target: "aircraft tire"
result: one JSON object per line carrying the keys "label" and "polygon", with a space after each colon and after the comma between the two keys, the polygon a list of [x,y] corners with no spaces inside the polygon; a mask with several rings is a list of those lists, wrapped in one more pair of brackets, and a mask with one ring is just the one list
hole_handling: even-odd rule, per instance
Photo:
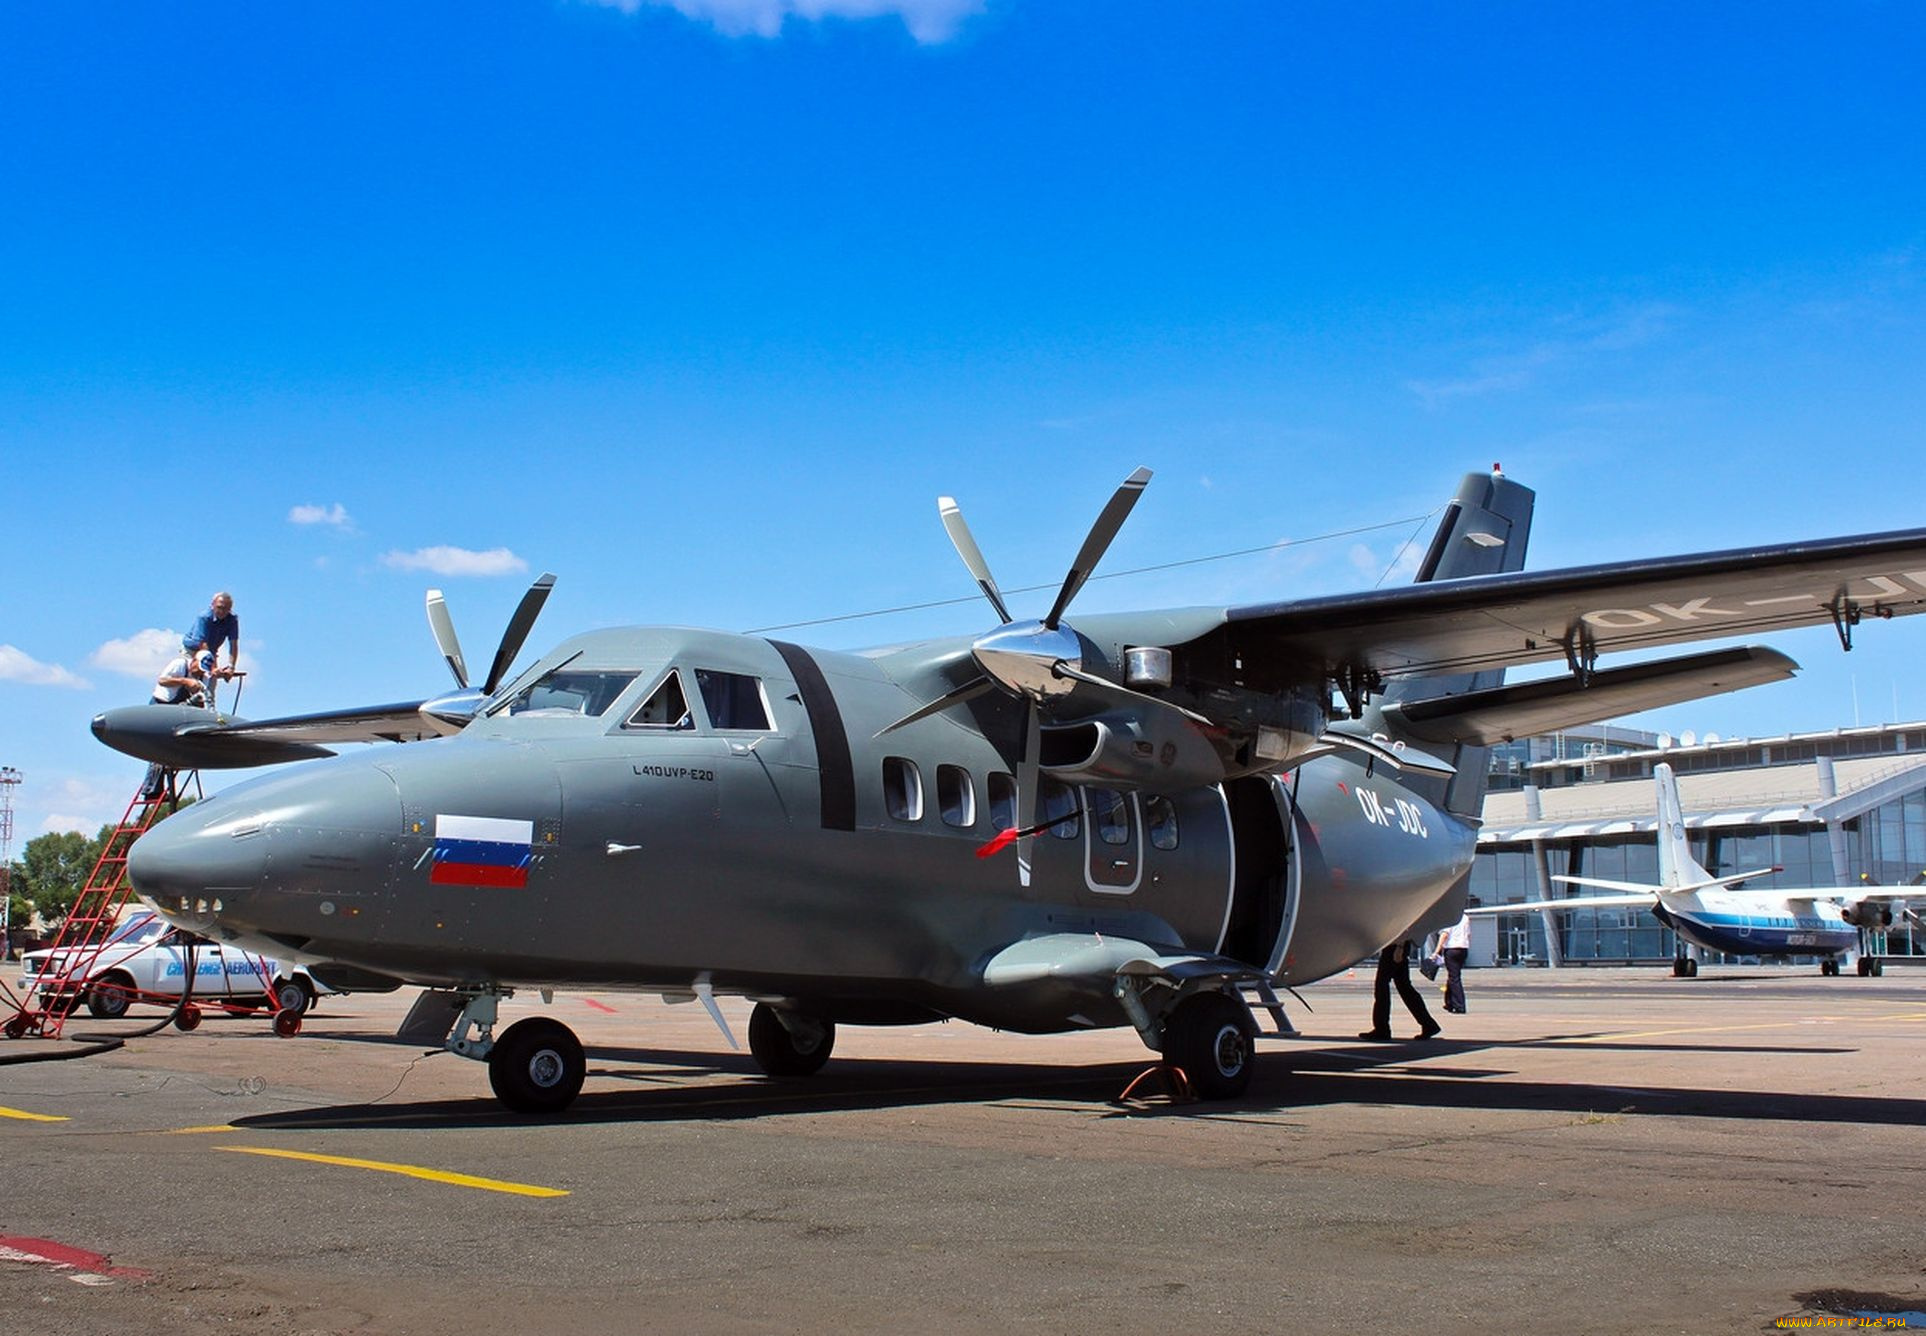
{"label": "aircraft tire", "polygon": [[1248,1007],[1224,993],[1208,992],[1196,994],[1179,1004],[1166,1021],[1163,1045],[1164,1060],[1184,1071],[1198,1097],[1205,1099],[1234,1099],[1246,1092],[1254,1073],[1255,1057]]}
{"label": "aircraft tire", "polygon": [[133,992],[131,984],[121,976],[113,975],[102,979],[91,987],[86,994],[86,1001],[90,1015],[97,1019],[109,1020],[120,1019],[126,1015],[132,1002]]}
{"label": "aircraft tire", "polygon": [[298,1017],[304,1015],[313,1005],[314,995],[310,988],[299,978],[288,978],[275,984],[272,999],[276,1012],[291,1012]]}
{"label": "aircraft tire", "polygon": [[807,1017],[813,1024],[821,1026],[821,1035],[812,1042],[793,1033],[783,1021],[776,1008],[766,1003],[758,1003],[752,1012],[748,1028],[748,1037],[751,1054],[767,1076],[778,1078],[808,1077],[819,1071],[831,1055],[835,1039],[834,1022]]}
{"label": "aircraft tire", "polygon": [[499,1100],[513,1112],[535,1114],[557,1113],[567,1107],[578,1095],[586,1074],[586,1058],[580,1042],[569,1028],[547,1017],[531,1017],[512,1024],[495,1043],[487,1058],[491,1087]]}
{"label": "aircraft tire", "polygon": [[1696,959],[1687,957],[1685,964],[1685,977],[1692,978],[1697,977],[1699,970],[1699,963]]}
{"label": "aircraft tire", "polygon": [[1883,960],[1873,960],[1870,972],[1872,977],[1883,977]]}

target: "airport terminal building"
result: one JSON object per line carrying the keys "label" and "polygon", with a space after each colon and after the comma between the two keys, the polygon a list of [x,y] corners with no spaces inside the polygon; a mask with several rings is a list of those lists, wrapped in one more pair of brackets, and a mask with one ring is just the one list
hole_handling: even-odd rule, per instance
{"label": "airport terminal building", "polygon": [[[1495,747],[1470,891],[1483,905],[1582,896],[1585,889],[1551,880],[1560,873],[1643,883],[1657,881],[1655,763],[1668,762],[1676,774],[1694,856],[1714,876],[1754,868],[1780,868],[1744,883],[1753,888],[1910,884],[1926,870],[1926,723],[1907,723],[1760,739],[1674,739],[1615,727],[1594,727]],[[1643,908],[1498,914],[1495,935],[1474,943],[1474,963],[1556,964],[1669,962],[1679,951],[1675,935]],[[1926,954],[1926,933],[1903,918],[1865,943],[1870,954],[1900,957]]]}

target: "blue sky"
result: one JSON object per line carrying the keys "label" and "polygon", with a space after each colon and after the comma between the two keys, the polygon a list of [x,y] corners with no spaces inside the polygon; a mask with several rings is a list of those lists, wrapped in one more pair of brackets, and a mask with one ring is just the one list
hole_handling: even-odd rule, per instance
{"label": "blue sky", "polygon": [[[117,816],[141,770],[87,735],[93,712],[145,696],[152,648],[228,587],[245,627],[246,715],[426,696],[446,684],[420,609],[425,587],[445,588],[471,661],[484,660],[522,588],[543,569],[561,577],[532,648],[590,626],[658,621],[743,629],[972,594],[936,519],[935,496],[955,493],[1005,587],[1056,582],[1107,492],[1139,463],[1158,475],[1105,566],[1116,571],[1402,520],[1349,538],[1090,586],[1079,609],[1259,601],[1373,584],[1462,473],[1497,461],[1539,493],[1533,567],[1919,525],[1926,392],[1926,8],[1900,4],[1046,3],[1042,0],[686,0],[146,5],[78,2],[0,7],[0,518],[0,763],[22,769],[17,838]],[[1808,669],[1797,682],[1669,711],[1650,725],[1764,735],[1925,714],[1926,623],[1868,627],[1849,658],[1826,629],[1775,640]],[[988,607],[972,603],[794,633],[836,647],[987,628]]]}

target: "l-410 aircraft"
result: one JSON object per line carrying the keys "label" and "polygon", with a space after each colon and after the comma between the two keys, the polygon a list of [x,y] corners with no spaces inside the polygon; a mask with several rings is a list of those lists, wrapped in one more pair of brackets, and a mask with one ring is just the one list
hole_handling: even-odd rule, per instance
{"label": "l-410 aircraft", "polygon": [[[426,985],[414,1014],[454,1052],[486,1061],[496,1095],[516,1111],[560,1111],[578,1094],[587,1066],[576,1036],[545,1016],[494,1033],[498,1000],[517,988],[624,988],[713,1003],[719,993],[753,998],[749,1047],[766,1073],[799,1077],[823,1066],[839,1025],[966,1021],[1033,1034],[1129,1025],[1204,1097],[1236,1097],[1252,1079],[1255,997],[1279,1034],[1292,1032],[1275,990],[1328,976],[1393,941],[1456,921],[1472,861],[1489,743],[1789,677],[1796,666],[1773,650],[1743,646],[1601,669],[1601,654],[1832,621],[1846,646],[1861,619],[1915,613],[1926,605],[1926,530],[1524,574],[1534,493],[1499,473],[1468,475],[1445,510],[1411,587],[1265,604],[1065,618],[1150,476],[1139,469],[1110,498],[1044,618],[1016,620],[953,501],[938,502],[943,525],[1001,624],[986,634],[868,652],[827,651],[755,636],[673,628],[599,630],[567,640],[503,685],[549,577],[525,598],[482,689],[471,691],[452,630],[432,593],[429,618],[463,693],[433,701],[251,723],[147,705],[100,716],[96,734],[131,754],[179,767],[258,764],[350,739],[427,737],[417,744],[310,761],[226,790],[159,823],[130,854],[137,892],[178,925],[303,961],[332,986]],[[1565,675],[1507,687],[1507,665],[1563,661]]]}
{"label": "l-410 aircraft", "polygon": [[[1653,767],[1656,792],[1659,883],[1652,885],[1577,875],[1556,875],[1552,880],[1614,892],[1471,908],[1467,913],[1480,916],[1538,910],[1568,911],[1608,908],[1646,908],[1685,943],[1713,952],[1772,957],[1817,956],[1824,974],[1838,976],[1842,962],[1856,962],[1861,977],[1881,972],[1879,961],[1860,954],[1861,930],[1889,927],[1897,914],[1915,917],[1908,902],[1921,896],[1918,890],[1880,887],[1738,889],[1739,884],[1778,872],[1774,867],[1714,876],[1692,857],[1675,773],[1663,761]],[[1698,961],[1683,953],[1674,961],[1674,975],[1696,977]]]}

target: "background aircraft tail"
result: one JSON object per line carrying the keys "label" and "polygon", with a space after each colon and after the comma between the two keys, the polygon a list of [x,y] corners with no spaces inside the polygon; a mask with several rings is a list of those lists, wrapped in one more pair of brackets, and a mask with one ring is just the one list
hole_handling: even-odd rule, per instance
{"label": "background aircraft tail", "polygon": [[1659,885],[1667,891],[1714,880],[1710,873],[1695,861],[1690,851],[1675,774],[1669,764],[1661,762],[1653,766],[1657,797]]}
{"label": "background aircraft tail", "polygon": [[[1414,579],[1420,583],[1510,572],[1523,569],[1533,512],[1535,492],[1496,472],[1466,474],[1453,500],[1448,504]],[[1443,806],[1456,813],[1476,818],[1480,811],[1486,785],[1488,747],[1458,744],[1438,754],[1458,769],[1443,793]],[[1402,678],[1389,683],[1381,699],[1381,706],[1404,701],[1431,700],[1499,687],[1505,678],[1502,668],[1481,673]],[[1380,717],[1379,725],[1396,734],[1397,724]]]}

